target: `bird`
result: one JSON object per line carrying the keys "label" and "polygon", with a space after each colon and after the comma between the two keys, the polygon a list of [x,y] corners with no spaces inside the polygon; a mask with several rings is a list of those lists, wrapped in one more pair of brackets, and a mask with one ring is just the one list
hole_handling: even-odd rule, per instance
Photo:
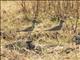
{"label": "bird", "polygon": [[27,39],[29,41],[26,41],[26,45],[27,47],[25,48],[30,50],[35,48],[35,45],[32,44],[33,41],[31,37],[31,34],[35,27],[35,25],[38,25],[36,24],[41,23],[39,22],[34,19],[33,21],[32,19],[32,26],[29,27],[23,30],[17,32],[28,32],[28,36],[29,35]]}
{"label": "bird", "polygon": [[29,27],[23,30],[17,31],[18,32],[28,32],[29,38],[30,41],[31,39],[31,37],[30,36],[35,27],[35,25],[36,25],[41,22],[36,21],[36,19],[33,19],[32,22],[32,26]]}
{"label": "bird", "polygon": [[47,31],[55,31],[55,36],[58,43],[59,45],[58,35],[60,35],[57,31],[61,30],[62,26],[63,26],[63,22],[65,21],[61,20],[60,20],[59,24],[57,26],[44,30]]}
{"label": "bird", "polygon": [[56,26],[45,30],[46,31],[56,31],[61,30],[62,26],[63,26],[63,22],[65,21],[61,20],[60,19],[60,23]]}

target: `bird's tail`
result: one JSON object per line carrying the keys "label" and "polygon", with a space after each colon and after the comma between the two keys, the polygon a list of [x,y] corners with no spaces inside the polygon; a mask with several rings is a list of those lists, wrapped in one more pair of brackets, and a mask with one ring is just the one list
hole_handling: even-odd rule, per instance
{"label": "bird's tail", "polygon": [[15,32],[21,32],[25,30],[19,30]]}

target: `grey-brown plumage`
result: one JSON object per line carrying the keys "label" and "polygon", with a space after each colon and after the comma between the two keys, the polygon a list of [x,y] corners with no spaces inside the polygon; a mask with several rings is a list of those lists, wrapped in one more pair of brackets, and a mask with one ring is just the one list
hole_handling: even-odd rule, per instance
{"label": "grey-brown plumage", "polygon": [[25,32],[28,31],[33,31],[34,28],[31,26],[23,30],[20,30]]}
{"label": "grey-brown plumage", "polygon": [[46,30],[44,31],[52,31],[61,30],[62,26],[63,26],[63,22],[65,21],[61,20],[59,24],[56,26]]}
{"label": "grey-brown plumage", "polygon": [[25,32],[33,31],[33,30],[35,27],[36,23],[40,23],[35,20],[32,21],[32,26],[29,27],[23,30],[19,31],[20,32],[24,31]]}

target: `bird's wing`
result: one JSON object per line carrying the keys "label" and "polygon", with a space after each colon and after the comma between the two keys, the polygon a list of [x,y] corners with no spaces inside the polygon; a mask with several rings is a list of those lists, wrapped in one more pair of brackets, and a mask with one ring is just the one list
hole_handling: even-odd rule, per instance
{"label": "bird's wing", "polygon": [[55,26],[55,27],[44,30],[47,31],[52,31],[60,29],[57,27],[59,26]]}
{"label": "bird's wing", "polygon": [[31,26],[23,30],[20,31],[32,31],[32,29],[33,31],[32,26]]}
{"label": "bird's wing", "polygon": [[25,29],[18,31],[15,32],[28,32],[33,30],[32,26],[31,26],[29,27],[28,27]]}
{"label": "bird's wing", "polygon": [[49,31],[58,30],[59,28],[59,26],[57,24],[56,26],[52,26],[51,28],[45,30],[45,31]]}

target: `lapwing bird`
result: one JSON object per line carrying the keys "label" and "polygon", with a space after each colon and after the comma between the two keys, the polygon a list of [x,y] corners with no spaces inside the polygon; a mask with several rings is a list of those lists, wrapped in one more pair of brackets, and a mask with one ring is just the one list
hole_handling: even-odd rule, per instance
{"label": "lapwing bird", "polygon": [[62,26],[63,26],[63,22],[65,21],[61,20],[60,19],[60,23],[56,26],[45,30],[46,31],[54,31],[61,30]]}
{"label": "lapwing bird", "polygon": [[61,20],[60,20],[59,24],[57,26],[44,30],[47,31],[56,31],[56,34],[55,35],[58,43],[59,45],[58,37],[59,33],[57,31],[61,30],[62,26],[63,26],[63,22],[65,21]]}
{"label": "lapwing bird", "polygon": [[32,26],[29,27],[23,30],[19,31],[20,32],[28,32],[28,36],[29,35],[27,39],[29,41],[26,41],[26,45],[27,47],[26,48],[30,50],[34,49],[35,47],[36,46],[32,44],[33,40],[32,42],[31,34],[35,27],[39,22],[35,20],[32,21]]}
{"label": "lapwing bird", "polygon": [[35,20],[32,21],[32,26],[29,27],[23,30],[19,31],[16,32],[28,32],[29,33],[28,36],[29,34],[29,39],[31,39],[31,37],[30,36],[35,27],[35,24],[36,26],[39,22]]}

